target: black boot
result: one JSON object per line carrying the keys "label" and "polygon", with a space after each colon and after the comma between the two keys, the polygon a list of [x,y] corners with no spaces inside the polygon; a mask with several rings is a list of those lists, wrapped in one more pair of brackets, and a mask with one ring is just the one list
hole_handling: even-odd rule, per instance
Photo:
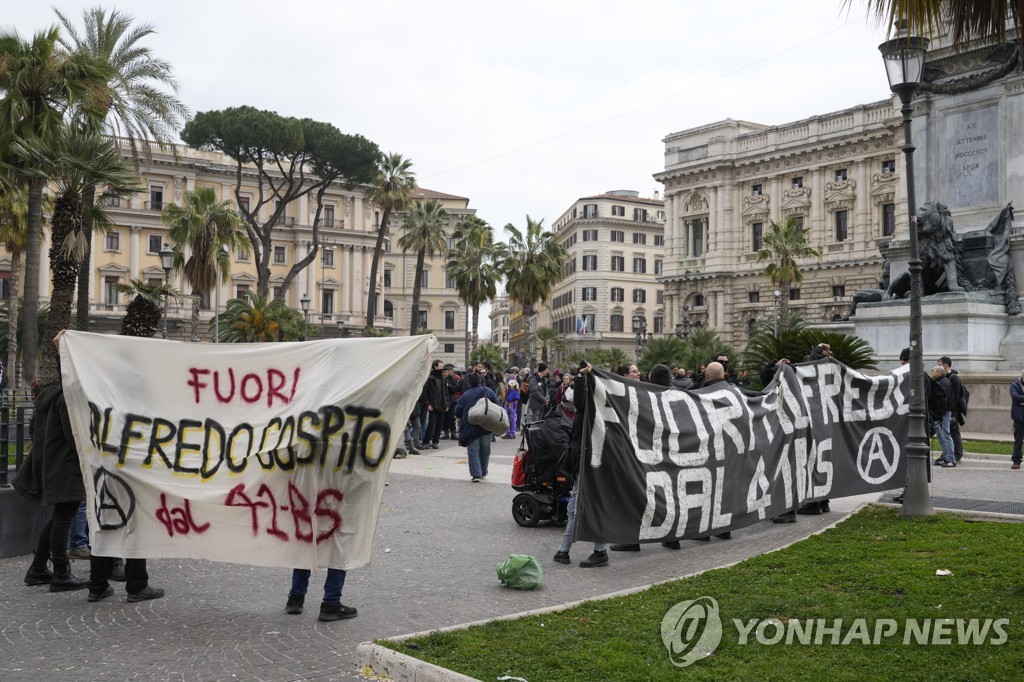
{"label": "black boot", "polygon": [[56,592],[77,590],[86,588],[88,581],[84,579],[80,579],[74,576],[71,572],[69,559],[66,557],[53,559],[53,576],[50,583],[49,592]]}
{"label": "black boot", "polygon": [[32,586],[51,583],[53,575],[48,568],[48,562],[49,558],[48,554],[42,554],[36,553],[24,579],[26,585]]}

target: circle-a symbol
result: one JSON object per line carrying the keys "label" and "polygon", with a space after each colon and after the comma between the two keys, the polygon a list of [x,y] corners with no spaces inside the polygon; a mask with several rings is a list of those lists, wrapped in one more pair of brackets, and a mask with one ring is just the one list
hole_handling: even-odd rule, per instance
{"label": "circle-a symbol", "polygon": [[703,596],[696,599],[683,601],[676,604],[667,611],[661,623],[661,635],[673,666],[685,667],[712,654],[721,642],[722,628],[717,601],[711,597]]}
{"label": "circle-a symbol", "polygon": [[95,504],[95,510],[99,528],[103,530],[113,530],[125,527],[135,511],[136,502],[133,490],[124,479],[102,468],[97,470],[94,476]]}
{"label": "circle-a symbol", "polygon": [[[892,477],[896,471],[901,450],[897,440],[891,431],[884,427],[875,427],[866,432],[860,443],[857,460],[858,472],[863,480],[872,484],[879,484],[883,483]],[[879,472],[876,461],[883,471]]]}

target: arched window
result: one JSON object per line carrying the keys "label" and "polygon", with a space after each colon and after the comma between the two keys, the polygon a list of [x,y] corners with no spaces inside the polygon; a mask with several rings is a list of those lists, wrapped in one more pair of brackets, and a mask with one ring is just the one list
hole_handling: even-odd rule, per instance
{"label": "arched window", "polygon": [[384,316],[389,319],[393,319],[394,315],[394,310],[393,303],[389,300],[385,299],[383,307],[384,311]]}

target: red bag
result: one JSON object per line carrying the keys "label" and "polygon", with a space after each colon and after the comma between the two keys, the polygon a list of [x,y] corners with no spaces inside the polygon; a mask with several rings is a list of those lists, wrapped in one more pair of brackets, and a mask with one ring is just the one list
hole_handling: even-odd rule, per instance
{"label": "red bag", "polygon": [[511,483],[513,487],[526,485],[527,473],[527,464],[529,452],[524,450],[518,452],[515,456],[513,464],[513,469]]}

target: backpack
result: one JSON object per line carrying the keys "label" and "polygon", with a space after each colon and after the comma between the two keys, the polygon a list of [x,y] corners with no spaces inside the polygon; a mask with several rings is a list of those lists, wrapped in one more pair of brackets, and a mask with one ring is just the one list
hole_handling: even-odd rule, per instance
{"label": "backpack", "polygon": [[529,392],[529,384],[528,380],[521,382],[520,389],[520,395],[521,399],[525,399]]}
{"label": "backpack", "polygon": [[968,408],[970,397],[970,393],[966,386],[961,381],[960,388],[959,404],[957,408],[961,416],[966,416],[968,412]]}

